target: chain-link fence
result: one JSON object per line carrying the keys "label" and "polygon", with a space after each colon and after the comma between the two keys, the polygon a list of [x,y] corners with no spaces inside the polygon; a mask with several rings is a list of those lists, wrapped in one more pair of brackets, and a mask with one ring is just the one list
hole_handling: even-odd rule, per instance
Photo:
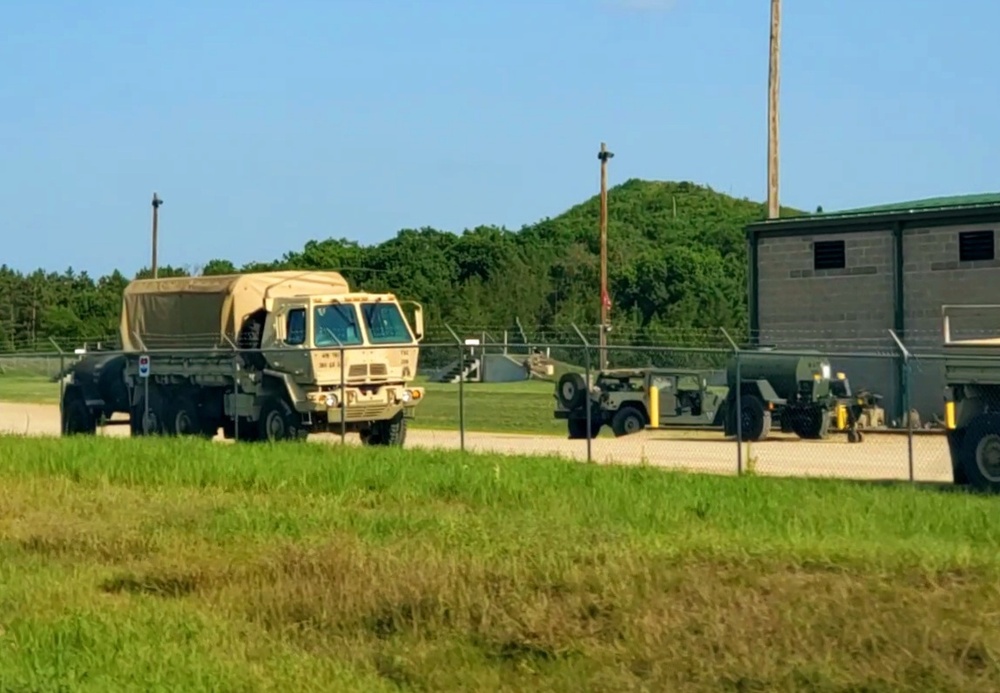
{"label": "chain-link fence", "polygon": [[0,355],[0,430],[19,433],[60,434],[75,411],[76,427],[107,435],[140,435],[151,432],[192,433],[250,440],[285,435],[290,427],[334,442],[399,443],[399,429],[390,425],[402,411],[406,418],[405,445],[507,454],[554,455],[597,463],[643,464],[708,472],[950,482],[952,471],[945,430],[942,357],[925,349],[915,356],[901,343],[859,351],[748,347],[720,330],[673,344],[601,345],[595,330],[568,328],[514,339],[485,330],[443,328],[430,331],[418,348],[335,345],[321,349],[279,347],[252,351],[231,343],[209,348],[164,343],[140,355],[75,347]]}

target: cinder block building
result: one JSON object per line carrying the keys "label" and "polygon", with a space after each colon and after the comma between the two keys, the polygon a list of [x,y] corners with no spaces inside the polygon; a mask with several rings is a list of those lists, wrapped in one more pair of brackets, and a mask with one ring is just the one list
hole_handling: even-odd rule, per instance
{"label": "cinder block building", "polygon": [[[1000,193],[932,199],[852,210],[769,220],[749,225],[746,230],[749,247],[749,320],[755,343],[801,348],[892,353],[894,343],[888,331],[892,328],[917,358],[912,364],[910,402],[924,422],[943,416],[943,367],[931,355],[940,354],[943,341],[941,310],[942,304],[1000,304],[1000,258],[997,253],[997,231],[1000,227]],[[834,360],[834,365],[848,372],[853,384],[882,393],[888,419],[901,419],[905,402],[902,358]],[[966,316],[958,325],[963,334],[1000,334],[1000,312]]]}

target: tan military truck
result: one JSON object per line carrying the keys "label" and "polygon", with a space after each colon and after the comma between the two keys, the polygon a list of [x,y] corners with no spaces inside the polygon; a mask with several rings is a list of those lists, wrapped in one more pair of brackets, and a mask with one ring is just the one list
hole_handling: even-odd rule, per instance
{"label": "tan military truck", "polygon": [[199,435],[213,438],[221,427],[226,437],[249,441],[301,439],[314,432],[357,432],[366,445],[403,445],[407,421],[424,396],[423,388],[413,386],[424,329],[422,307],[413,302],[413,325],[406,318],[402,304],[393,294],[354,292],[339,272],[278,271],[252,274],[135,280],[124,291],[119,331],[121,352],[88,354],[68,369],[62,402],[63,434],[95,433],[97,426],[117,412],[128,413],[132,435]]}

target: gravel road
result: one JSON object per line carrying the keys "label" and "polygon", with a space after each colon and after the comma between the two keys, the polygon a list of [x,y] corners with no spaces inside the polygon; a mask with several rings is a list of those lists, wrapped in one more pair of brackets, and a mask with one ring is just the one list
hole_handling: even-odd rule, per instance
{"label": "gravel road", "polygon": [[[744,465],[753,458],[757,473],[786,476],[827,476],[857,479],[909,479],[908,445],[906,435],[869,434],[861,444],[849,444],[843,435],[834,435],[823,441],[804,441],[776,434],[775,439],[743,446]],[[592,461],[600,463],[638,464],[644,462],[656,466],[717,473],[735,473],[737,469],[737,444],[715,432],[706,433],[647,431],[619,439],[592,440]],[[466,431],[465,448],[470,451],[515,455],[545,454],[583,461],[587,459],[586,442],[552,437]],[[27,435],[59,435],[59,411],[56,405],[0,403],[0,432]],[[942,435],[920,435],[913,439],[913,471],[916,481],[951,482],[951,474],[947,446]],[[435,431],[410,428],[407,447],[455,449],[461,447],[458,431]],[[100,431],[102,435],[128,435],[128,426],[110,426]],[[339,443],[339,436],[315,436],[317,442]],[[356,436],[348,436],[347,443],[357,444]]]}

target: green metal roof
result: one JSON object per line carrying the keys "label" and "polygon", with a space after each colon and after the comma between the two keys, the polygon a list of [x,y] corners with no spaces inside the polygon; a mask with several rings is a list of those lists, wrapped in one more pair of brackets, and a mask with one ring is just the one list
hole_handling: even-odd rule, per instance
{"label": "green metal roof", "polygon": [[903,212],[913,210],[954,208],[976,205],[1000,205],[1000,193],[980,193],[963,195],[935,197],[903,202],[856,208],[814,215],[815,216],[822,216],[856,214],[876,214],[888,212]]}
{"label": "green metal roof", "polygon": [[751,223],[745,228],[748,235],[771,231],[787,232],[826,229],[848,225],[853,229],[858,230],[899,222],[903,223],[929,221],[940,224],[971,222],[975,223],[989,218],[1000,221],[1000,192],[992,192],[951,196],[942,196],[902,202],[812,214],[808,213]]}

